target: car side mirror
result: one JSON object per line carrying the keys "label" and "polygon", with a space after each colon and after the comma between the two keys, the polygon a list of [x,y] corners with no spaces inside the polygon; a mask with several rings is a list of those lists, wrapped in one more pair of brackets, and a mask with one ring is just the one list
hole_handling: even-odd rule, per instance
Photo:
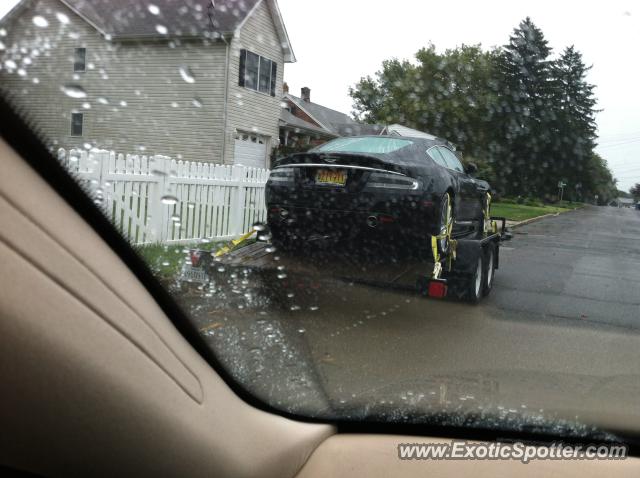
{"label": "car side mirror", "polygon": [[475,174],[478,170],[478,168],[476,164],[471,162],[469,163],[467,163],[464,169],[466,174]]}

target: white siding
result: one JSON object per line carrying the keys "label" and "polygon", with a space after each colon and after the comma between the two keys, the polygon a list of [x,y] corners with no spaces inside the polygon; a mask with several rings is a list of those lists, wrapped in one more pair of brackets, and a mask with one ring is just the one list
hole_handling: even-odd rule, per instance
{"label": "white siding", "polygon": [[[279,130],[278,123],[281,106],[284,60],[284,53],[275,29],[270,10],[266,1],[262,1],[247,21],[237,36],[231,43],[231,57],[229,75],[230,88],[229,93],[227,134],[228,142],[225,161],[232,164],[234,156],[234,146],[235,130],[253,132],[268,137],[271,143],[267,146],[269,154],[277,139]],[[277,72],[276,93],[275,97],[238,86],[240,49],[246,49],[277,62]]]}
{"label": "white siding", "polygon": [[[168,42],[127,43],[109,42],[93,28],[56,0],[35,0],[32,6],[3,26],[9,33],[2,40],[6,47],[4,59],[13,58],[19,63],[27,56],[32,57],[32,65],[25,65],[26,77],[0,69],[0,87],[13,92],[15,105],[24,111],[48,141],[66,148],[79,147],[88,142],[99,147],[131,152],[146,148],[145,154],[159,153],[192,161],[221,161],[222,150],[226,46],[222,42],[205,44],[201,41],[184,42],[171,48]],[[95,67],[73,77],[73,54],[76,47],[87,47],[87,62]],[[84,134],[81,138],[69,136],[71,111],[85,112]],[[59,91],[63,84],[79,84],[88,94],[87,99],[73,99]],[[187,83],[181,78],[179,67],[187,65],[195,75],[195,83]],[[34,15],[44,16],[50,24],[45,28],[36,27],[32,21]],[[71,20],[70,25],[62,25],[56,18],[56,12],[64,12]],[[97,98],[107,98],[109,105],[100,104]],[[91,108],[85,111],[81,105],[90,102]],[[194,99],[201,101],[202,107],[194,106]],[[39,56],[33,56],[33,49],[39,50]],[[39,84],[32,83],[37,77]]]}

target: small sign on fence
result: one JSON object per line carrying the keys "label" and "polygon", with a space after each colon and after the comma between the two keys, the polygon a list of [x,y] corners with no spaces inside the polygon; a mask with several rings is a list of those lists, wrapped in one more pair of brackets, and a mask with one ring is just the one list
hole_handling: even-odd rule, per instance
{"label": "small sign on fence", "polygon": [[264,193],[269,171],[264,169],[174,160],[165,156],[126,155],[104,150],[69,150],[59,149],[58,158],[85,187],[124,236],[136,244],[164,242],[173,243],[187,243],[202,239],[215,240],[231,239],[249,231],[254,223],[266,221]]}

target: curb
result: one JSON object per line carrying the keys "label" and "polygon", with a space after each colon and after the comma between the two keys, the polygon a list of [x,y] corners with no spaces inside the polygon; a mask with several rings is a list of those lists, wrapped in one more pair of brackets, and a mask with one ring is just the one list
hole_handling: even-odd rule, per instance
{"label": "curb", "polygon": [[517,222],[509,224],[508,220],[506,225],[508,229],[515,229],[520,227],[526,225],[536,222],[549,217],[554,217],[581,209],[581,207],[576,208],[567,211],[547,214],[543,215]]}

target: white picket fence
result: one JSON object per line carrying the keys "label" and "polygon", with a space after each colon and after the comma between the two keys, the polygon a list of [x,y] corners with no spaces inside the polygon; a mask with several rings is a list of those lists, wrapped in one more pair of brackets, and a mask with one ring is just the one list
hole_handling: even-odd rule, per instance
{"label": "white picket fence", "polygon": [[231,239],[251,230],[254,224],[266,221],[264,189],[270,171],[263,169],[174,160],[165,156],[126,155],[104,150],[69,150],[59,149],[58,158],[89,191],[118,229],[133,243],[187,243],[203,239],[214,240]]}

